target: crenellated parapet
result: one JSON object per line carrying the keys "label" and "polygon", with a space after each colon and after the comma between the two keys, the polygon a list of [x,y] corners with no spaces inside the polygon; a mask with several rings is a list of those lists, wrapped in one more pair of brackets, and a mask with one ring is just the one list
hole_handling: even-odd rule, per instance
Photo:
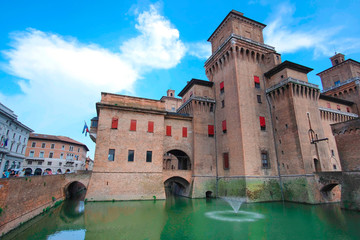
{"label": "crenellated parapet", "polygon": [[344,112],[339,110],[326,108],[322,107],[319,107],[320,114],[321,120],[324,120],[336,123],[347,121],[357,118],[358,118],[358,115],[353,113]]}
{"label": "crenellated parapet", "polygon": [[271,87],[266,90],[266,93],[274,100],[278,99],[276,98],[281,98],[287,92],[292,93],[290,94],[294,97],[308,98],[306,99],[317,101],[319,98],[320,94],[320,90],[318,86],[318,85],[313,84],[306,82],[290,77],[288,77],[288,78]]}
{"label": "crenellated parapet", "polygon": [[233,33],[229,36],[209,58],[205,63],[206,74],[210,80],[211,76],[215,74],[235,58],[244,61],[260,64],[269,64],[273,62],[269,54],[273,54],[277,55],[277,60],[279,64],[281,62],[280,55],[276,53],[275,48],[270,46],[247,38],[242,36],[237,35]]}

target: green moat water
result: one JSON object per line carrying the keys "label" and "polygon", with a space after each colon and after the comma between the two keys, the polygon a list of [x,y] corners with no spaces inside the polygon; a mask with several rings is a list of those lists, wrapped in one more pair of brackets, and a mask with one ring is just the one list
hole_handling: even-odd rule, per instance
{"label": "green moat water", "polygon": [[172,198],[167,200],[147,201],[95,202],[83,203],[66,201],[60,206],[28,222],[17,229],[4,236],[3,239],[46,239],[53,240],[63,239],[67,240],[76,239],[128,239],[132,240],[139,239],[271,239],[277,240],[284,239],[360,239],[360,212],[341,210],[338,205],[308,205],[276,202],[270,203],[255,203],[243,204],[238,213],[234,213],[229,204],[220,199],[200,199]]}

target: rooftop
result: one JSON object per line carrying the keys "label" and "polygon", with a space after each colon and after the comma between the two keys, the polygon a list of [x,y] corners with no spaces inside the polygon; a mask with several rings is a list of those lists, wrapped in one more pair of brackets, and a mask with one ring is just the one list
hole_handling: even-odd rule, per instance
{"label": "rooftop", "polygon": [[56,141],[61,142],[74,144],[83,146],[88,151],[89,151],[88,147],[84,144],[68,137],[64,136],[60,136],[50,135],[34,133],[30,133],[29,138],[30,139],[37,139],[41,140]]}

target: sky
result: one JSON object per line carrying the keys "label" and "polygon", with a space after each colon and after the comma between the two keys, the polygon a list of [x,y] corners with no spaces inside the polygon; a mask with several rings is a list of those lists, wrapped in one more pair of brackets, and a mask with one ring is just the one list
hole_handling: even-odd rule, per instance
{"label": "sky", "polygon": [[67,136],[87,145],[90,150],[88,154],[93,159],[96,144],[82,134],[84,122],[89,126],[91,118],[96,116],[96,102],[100,102],[101,92],[109,92],[154,99],[160,99],[168,89],[174,89],[178,94],[192,78],[207,80],[204,68],[205,61],[211,54],[210,43],[206,41],[225,17],[233,9],[242,12],[247,17],[267,25],[263,32],[265,43],[274,47],[282,56],[283,61],[287,60],[315,69],[308,74],[309,82],[321,85],[320,79],[316,74],[332,66],[329,58],[336,52],[345,54],[345,58],[360,61],[360,0],[326,0],[280,1],[275,0],[225,1],[202,0],[192,1],[111,0],[62,0],[42,1],[14,0],[10,1],[0,0],[0,102],[14,111],[20,121],[30,127],[37,133]]}

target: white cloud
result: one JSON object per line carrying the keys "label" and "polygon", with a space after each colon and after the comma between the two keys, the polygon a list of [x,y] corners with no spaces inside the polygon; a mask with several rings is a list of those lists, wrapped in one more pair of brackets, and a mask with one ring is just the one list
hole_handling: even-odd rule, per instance
{"label": "white cloud", "polygon": [[[302,24],[301,20],[293,18],[293,15],[295,11],[295,6],[287,4],[281,4],[276,11],[276,17],[272,19],[264,31],[264,35],[266,43],[275,47],[278,52],[283,53],[292,53],[302,49],[312,49],[315,57],[322,55],[329,56],[334,54],[334,50],[343,51],[339,49],[345,49],[349,47],[349,45],[345,39],[337,38],[336,37],[343,28],[341,25],[319,29],[319,27],[316,28],[308,24]],[[353,44],[360,41],[358,39],[352,39],[351,43]],[[354,50],[354,47],[350,48]]]}
{"label": "white cloud", "polygon": [[183,43],[179,39],[179,31],[170,25],[172,24],[158,13],[154,5],[150,5],[150,11],[141,13],[138,17],[138,24],[134,27],[142,33],[135,38],[127,40],[120,48],[124,57],[134,64],[134,66],[151,68],[158,68],[167,69],[176,66],[185,55],[186,49]]}
{"label": "white cloud", "polygon": [[210,57],[212,52],[211,49],[211,44],[206,42],[199,42],[195,43],[190,43],[186,44],[187,50],[189,55],[194,56],[200,59],[204,59],[205,60]]}
{"label": "white cloud", "polygon": [[69,137],[80,136],[83,120],[91,118],[95,113],[95,102],[100,101],[100,91],[117,92],[129,92],[133,94],[134,83],[147,71],[154,69],[166,69],[176,66],[184,56],[186,52],[185,46],[179,38],[179,31],[171,25],[169,21],[159,14],[156,8],[152,5],[149,10],[138,15],[136,27],[140,34],[136,37],[125,41],[119,48],[120,52],[112,52],[95,44],[83,44],[73,38],[64,37],[57,34],[47,33],[34,29],[29,29],[25,31],[12,34],[11,49],[2,52],[8,61],[5,65],[5,71],[21,80],[18,83],[23,93],[13,96],[6,96],[6,93],[0,93],[0,100],[5,104],[9,103],[17,115],[22,117],[18,120],[23,121],[36,131],[43,133],[68,135]]}

